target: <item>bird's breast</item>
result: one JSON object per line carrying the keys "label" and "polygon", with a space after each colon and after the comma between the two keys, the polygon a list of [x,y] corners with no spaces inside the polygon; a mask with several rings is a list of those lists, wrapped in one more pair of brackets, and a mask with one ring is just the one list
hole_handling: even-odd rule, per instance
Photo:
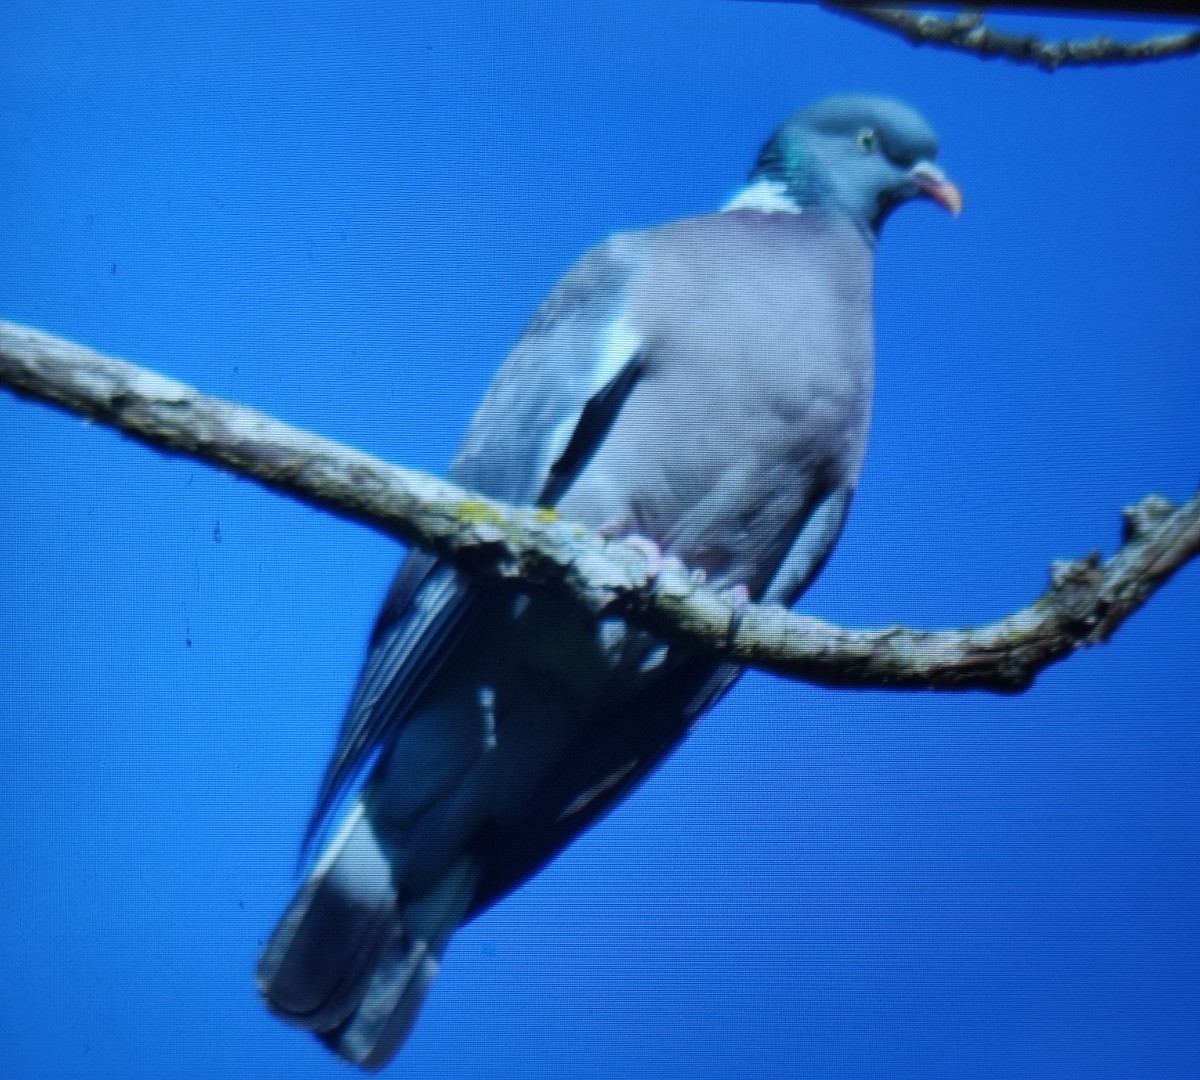
{"label": "bird's breast", "polygon": [[650,287],[637,291],[621,330],[639,342],[644,354],[645,375],[615,420],[611,431],[561,504],[563,513],[598,527],[648,536],[715,579],[752,583],[770,576],[822,488],[853,482],[861,466],[869,419],[873,377],[869,258],[856,235],[842,238],[846,250],[830,254],[829,237],[814,227],[735,228],[730,214],[678,225],[681,234],[660,241]]}

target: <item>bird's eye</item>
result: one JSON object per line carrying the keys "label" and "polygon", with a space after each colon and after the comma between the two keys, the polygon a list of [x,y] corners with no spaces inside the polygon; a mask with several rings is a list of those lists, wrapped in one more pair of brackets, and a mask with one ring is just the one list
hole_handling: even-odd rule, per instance
{"label": "bird's eye", "polygon": [[877,137],[876,132],[872,129],[863,129],[857,135],[857,142],[860,149],[865,153],[873,152],[876,148],[877,144]]}

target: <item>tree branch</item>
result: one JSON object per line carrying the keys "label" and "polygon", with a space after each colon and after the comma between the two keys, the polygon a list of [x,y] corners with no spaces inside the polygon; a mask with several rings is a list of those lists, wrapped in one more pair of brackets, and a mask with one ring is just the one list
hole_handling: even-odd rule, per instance
{"label": "tree branch", "polygon": [[900,628],[849,630],[772,605],[732,606],[728,598],[672,568],[654,575],[640,549],[560,519],[553,511],[508,507],[428,475],[385,462],[288,425],[252,409],[205,395],[179,382],[36,330],[0,321],[0,386],[106,424],[156,449],[209,463],[309,504],[434,551],[472,574],[571,596],[595,616],[619,616],[666,639],[743,664],[827,686],[1017,692],[1029,686],[1039,671],[1082,647],[1103,641],[1179,568],[1200,552],[1200,494],[1178,509],[1155,495],[1126,511],[1124,546],[1107,564],[1097,557],[1054,565],[1049,590],[1027,608],[980,628],[926,632]]}
{"label": "tree branch", "polygon": [[1090,39],[1046,42],[1032,35],[1016,35],[997,31],[987,26],[981,13],[965,12],[950,18],[896,8],[860,6],[854,4],[829,2],[822,4],[826,9],[898,35],[915,45],[926,45],[970,53],[985,58],[1001,57],[1015,63],[1033,65],[1050,72],[1063,67],[1128,65],[1200,54],[1200,30],[1157,36],[1135,43],[1120,42],[1101,36]]}

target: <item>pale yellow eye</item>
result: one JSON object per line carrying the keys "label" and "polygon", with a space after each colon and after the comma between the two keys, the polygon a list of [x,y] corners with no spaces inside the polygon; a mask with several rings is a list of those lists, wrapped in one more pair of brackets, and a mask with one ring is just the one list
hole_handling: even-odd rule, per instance
{"label": "pale yellow eye", "polygon": [[877,136],[875,131],[871,129],[862,129],[857,136],[857,142],[861,150],[866,153],[872,152],[876,149],[877,143]]}

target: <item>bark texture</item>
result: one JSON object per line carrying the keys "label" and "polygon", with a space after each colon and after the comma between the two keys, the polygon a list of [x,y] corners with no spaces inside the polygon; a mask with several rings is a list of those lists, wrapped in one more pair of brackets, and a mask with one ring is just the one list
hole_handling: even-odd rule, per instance
{"label": "bark texture", "polygon": [[1129,65],[1200,54],[1200,30],[1155,36],[1138,42],[1124,42],[1101,36],[1083,40],[1044,41],[1034,35],[1019,35],[998,31],[986,25],[983,15],[977,12],[966,12],[950,17],[921,13],[899,8],[863,6],[847,3],[824,3],[827,9],[895,34],[915,45],[927,45],[969,53],[985,58],[998,58],[1051,71],[1066,67]]}
{"label": "bark texture", "polygon": [[426,474],[391,464],[276,420],[257,410],[202,394],[183,383],[34,329],[0,321],[0,386],[99,422],[162,451],[206,462],[322,509],[434,551],[472,574],[569,595],[595,616],[620,616],[675,643],[709,651],[732,661],[825,686],[1014,692],[1027,688],[1040,670],[1083,647],[1104,641],[1186,562],[1200,554],[1200,494],[1180,507],[1152,494],[1125,511],[1124,546],[1106,563],[1097,556],[1053,564],[1049,589],[1028,607],[982,627],[927,632],[897,627],[868,630],[847,629],[773,605],[739,605],[677,569],[655,572],[638,546],[606,539],[549,511],[506,506]]}

